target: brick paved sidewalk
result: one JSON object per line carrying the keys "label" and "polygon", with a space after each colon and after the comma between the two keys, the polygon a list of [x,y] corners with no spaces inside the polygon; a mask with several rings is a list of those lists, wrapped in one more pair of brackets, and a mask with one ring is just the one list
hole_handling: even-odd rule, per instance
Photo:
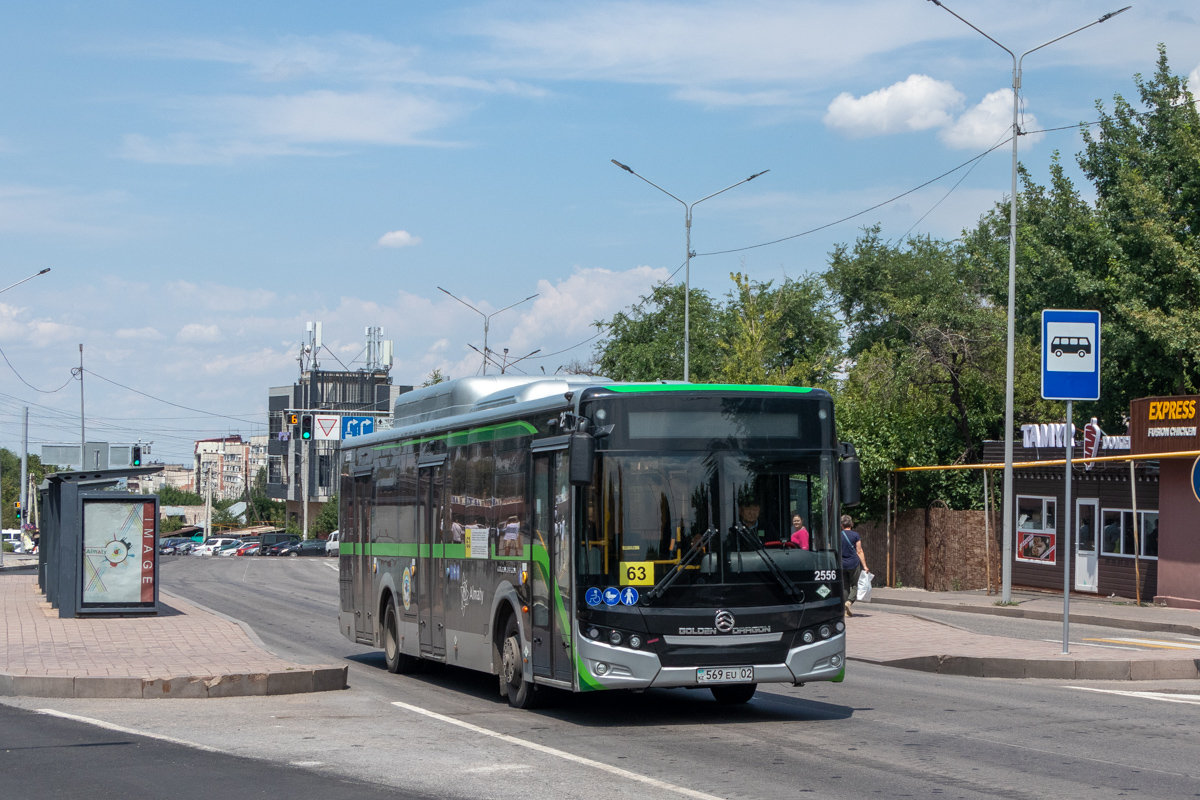
{"label": "brick paved sidewalk", "polygon": [[346,667],[303,667],[271,654],[256,644],[238,624],[200,609],[177,597],[163,598],[161,615],[142,617],[84,617],[62,620],[38,590],[35,575],[0,573],[0,695],[157,697],[164,696],[226,696],[242,694],[276,694],[344,688]]}
{"label": "brick paved sidewalk", "polygon": [[1200,677],[1196,659],[1200,650],[1157,650],[1146,652],[1110,647],[1073,647],[1070,655],[1062,655],[1062,643],[1032,641],[980,634],[894,612],[874,612],[862,603],[856,605],[853,618],[847,619],[847,659],[931,672],[982,677],[1120,680],[1183,679]]}

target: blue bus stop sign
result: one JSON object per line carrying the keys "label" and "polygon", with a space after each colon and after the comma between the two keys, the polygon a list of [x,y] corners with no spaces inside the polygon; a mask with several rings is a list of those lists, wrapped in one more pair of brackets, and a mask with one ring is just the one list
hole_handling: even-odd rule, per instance
{"label": "blue bus stop sign", "polygon": [[1042,398],[1053,400],[1093,401],[1100,398],[1100,312],[1084,310],[1063,310],[1045,309],[1042,313]]}

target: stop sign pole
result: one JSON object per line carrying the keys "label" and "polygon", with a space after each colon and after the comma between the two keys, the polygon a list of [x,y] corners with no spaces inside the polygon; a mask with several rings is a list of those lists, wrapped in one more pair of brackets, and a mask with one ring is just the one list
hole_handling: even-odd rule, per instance
{"label": "stop sign pole", "polygon": [[1045,309],[1042,313],[1042,398],[1066,401],[1065,452],[1065,488],[1063,522],[1063,537],[1056,550],[1062,557],[1064,569],[1063,620],[1062,654],[1069,654],[1069,601],[1071,585],[1071,561],[1073,557],[1072,502],[1072,466],[1074,435],[1072,420],[1074,400],[1096,401],[1100,397],[1100,315],[1099,311]]}

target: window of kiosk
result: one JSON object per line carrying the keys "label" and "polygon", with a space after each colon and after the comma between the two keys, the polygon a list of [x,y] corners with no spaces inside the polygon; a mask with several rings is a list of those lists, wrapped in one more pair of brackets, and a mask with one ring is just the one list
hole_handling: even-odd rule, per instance
{"label": "window of kiosk", "polygon": [[1055,498],[1017,496],[1017,542],[1016,561],[1051,565],[1056,563],[1057,544],[1056,521],[1056,502]]}
{"label": "window of kiosk", "polygon": [[[1135,542],[1132,510],[1116,509],[1105,509],[1102,513],[1101,543],[1103,555],[1132,558],[1139,549]],[[1138,511],[1137,543],[1140,547],[1140,555],[1144,558],[1157,558],[1158,540],[1158,511]]]}

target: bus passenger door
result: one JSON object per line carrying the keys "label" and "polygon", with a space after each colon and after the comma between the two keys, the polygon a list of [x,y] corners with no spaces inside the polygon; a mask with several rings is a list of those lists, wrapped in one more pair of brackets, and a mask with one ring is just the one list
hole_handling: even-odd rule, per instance
{"label": "bus passenger door", "polygon": [[356,638],[359,642],[373,643],[373,575],[370,562],[370,509],[372,485],[371,473],[354,476],[354,493],[351,507],[354,518],[354,529],[357,535],[354,555],[351,557],[353,574]]}
{"label": "bus passenger door", "polygon": [[570,682],[572,678],[572,640],[571,621],[573,614],[569,503],[570,491],[564,450],[534,456],[531,584],[532,642],[533,671],[535,675]]}
{"label": "bus passenger door", "polygon": [[421,652],[436,656],[445,656],[445,643],[444,614],[445,606],[441,551],[443,543],[442,529],[445,516],[443,506],[443,466],[439,465],[420,469],[418,480],[418,524],[420,540],[418,564],[418,594],[420,606],[419,619]]}

